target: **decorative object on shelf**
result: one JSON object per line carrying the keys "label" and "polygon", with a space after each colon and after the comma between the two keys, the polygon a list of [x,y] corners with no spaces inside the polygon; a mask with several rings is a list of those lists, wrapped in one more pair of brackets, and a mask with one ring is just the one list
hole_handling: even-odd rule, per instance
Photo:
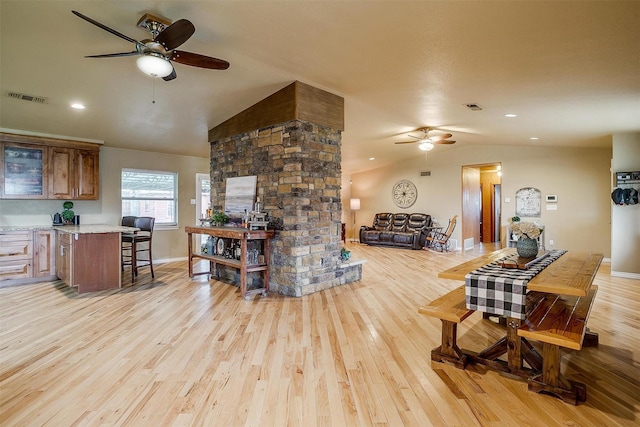
{"label": "decorative object on shelf", "polygon": [[351,251],[347,250],[344,246],[341,250],[341,259],[342,261],[346,261],[350,259],[351,253]]}
{"label": "decorative object on shelf", "polygon": [[228,222],[229,218],[224,212],[220,211],[214,211],[211,217],[212,221],[216,226],[220,226]]}
{"label": "decorative object on shelf", "polygon": [[217,246],[216,250],[216,254],[220,256],[224,256],[226,247],[224,239],[220,238],[218,238],[216,245]]}
{"label": "decorative object on shelf", "polygon": [[514,235],[518,237],[516,245],[516,249],[520,257],[526,258],[535,257],[538,252],[538,238],[542,231],[539,225],[529,222],[518,222],[512,222],[511,226],[511,230]]}
{"label": "decorative object on shelf", "polygon": [[409,208],[416,202],[417,198],[417,189],[415,185],[410,181],[406,180],[402,180],[394,185],[392,192],[392,197],[394,202],[398,207],[403,208]]}
{"label": "decorative object on shelf", "polygon": [[[520,217],[516,215],[516,216],[511,217],[509,221],[512,224],[520,221]],[[518,240],[518,236],[514,233],[512,233],[512,239],[513,241],[517,241]],[[511,227],[510,228],[511,230]]]}
{"label": "decorative object on shelf", "polygon": [[67,224],[71,224],[74,222],[75,214],[73,210],[72,209],[74,205],[72,201],[66,201],[62,204],[64,209],[61,214],[63,221]]}
{"label": "decorative object on shelf", "polygon": [[251,230],[256,230],[261,229],[267,230],[269,222],[267,218],[267,213],[262,212],[252,211],[249,217],[248,224],[248,228]]}

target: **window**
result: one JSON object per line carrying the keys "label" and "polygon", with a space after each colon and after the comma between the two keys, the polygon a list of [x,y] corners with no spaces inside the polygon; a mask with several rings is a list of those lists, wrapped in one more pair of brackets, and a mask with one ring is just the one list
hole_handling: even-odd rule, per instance
{"label": "window", "polygon": [[155,225],[177,226],[177,174],[172,172],[126,169],[122,169],[121,176],[121,186],[122,216],[146,216],[155,217]]}

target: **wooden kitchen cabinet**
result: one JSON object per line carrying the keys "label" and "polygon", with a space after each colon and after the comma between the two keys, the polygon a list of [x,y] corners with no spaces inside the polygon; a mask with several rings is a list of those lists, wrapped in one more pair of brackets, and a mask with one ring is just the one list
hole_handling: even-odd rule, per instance
{"label": "wooden kitchen cabinet", "polygon": [[37,278],[55,278],[55,231],[47,229],[0,231],[0,281],[4,287],[16,283],[25,283],[33,281]]}
{"label": "wooden kitchen cabinet", "polygon": [[0,280],[22,279],[32,277],[33,253],[33,234],[31,230],[23,230],[21,231],[12,231],[0,232]]}
{"label": "wooden kitchen cabinet", "polygon": [[54,199],[77,200],[97,200],[99,196],[99,144],[50,138],[0,133],[0,197],[7,199]]}
{"label": "wooden kitchen cabinet", "polygon": [[72,253],[73,248],[71,244],[71,234],[65,233],[57,233],[56,239],[55,260],[55,264],[56,276],[65,283],[70,286],[73,286],[72,267],[73,251]]}
{"label": "wooden kitchen cabinet", "polygon": [[49,180],[48,199],[55,199],[90,200],[98,199],[99,193],[98,185],[99,179],[99,172],[98,168],[99,160],[99,152],[96,150],[84,150],[59,147],[51,147],[49,153]]}
{"label": "wooden kitchen cabinet", "polygon": [[34,248],[33,251],[33,277],[46,277],[55,275],[55,231],[51,230],[34,230],[33,235]]}
{"label": "wooden kitchen cabinet", "polygon": [[48,151],[48,147],[39,145],[25,144],[19,144],[8,142],[1,143],[0,160],[2,164],[0,175],[0,185],[1,183],[0,195],[2,198],[21,199],[46,199],[48,190],[48,164],[47,159]]}

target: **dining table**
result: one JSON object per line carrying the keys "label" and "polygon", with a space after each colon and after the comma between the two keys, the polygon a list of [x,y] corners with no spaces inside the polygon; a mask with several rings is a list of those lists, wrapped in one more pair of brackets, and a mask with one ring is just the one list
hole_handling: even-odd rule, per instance
{"label": "dining table", "polygon": [[[497,318],[499,324],[506,327],[506,334],[480,352],[463,350],[469,364],[485,365],[488,369],[510,374],[529,380],[542,372],[544,367],[544,358],[528,340],[526,336],[535,337],[525,331],[530,325],[530,320],[526,315],[531,312],[531,304],[539,303],[542,298],[593,299],[597,288],[592,286],[593,282],[603,258],[602,254],[576,251],[565,251],[526,282],[526,302],[529,306],[522,310],[524,316],[510,315],[498,315],[482,308],[470,307],[469,277],[488,266],[499,266],[507,260],[519,261],[515,248],[503,248],[480,256],[440,272],[438,278],[465,282],[467,307],[483,312],[484,319]],[[579,349],[583,346],[597,345],[598,335],[587,328],[584,337],[573,337],[578,343],[574,348]],[[560,376],[559,364],[552,367],[555,384]],[[506,361],[499,359],[506,354]]]}

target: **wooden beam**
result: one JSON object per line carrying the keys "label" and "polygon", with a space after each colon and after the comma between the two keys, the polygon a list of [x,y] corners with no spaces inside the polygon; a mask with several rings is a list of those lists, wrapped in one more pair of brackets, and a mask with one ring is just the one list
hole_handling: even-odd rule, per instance
{"label": "wooden beam", "polygon": [[303,83],[296,81],[255,104],[215,127],[209,130],[209,142],[255,130],[296,119],[330,127],[337,130],[344,130],[344,99],[341,97]]}

